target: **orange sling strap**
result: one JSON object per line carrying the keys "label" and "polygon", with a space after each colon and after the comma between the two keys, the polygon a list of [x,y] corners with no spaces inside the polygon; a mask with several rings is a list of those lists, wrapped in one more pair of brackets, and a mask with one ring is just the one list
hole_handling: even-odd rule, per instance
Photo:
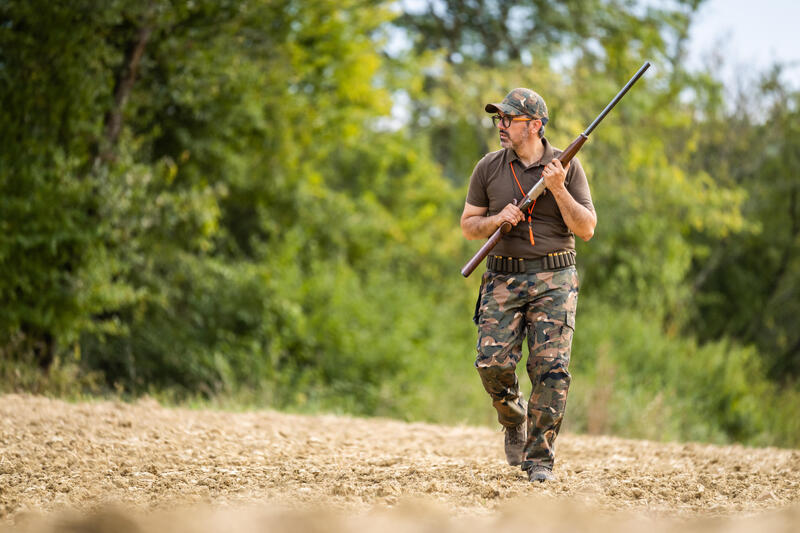
{"label": "orange sling strap", "polygon": [[[527,217],[529,233],[529,237],[531,245],[535,245],[534,240],[532,229],[532,220],[531,218],[533,209],[536,203],[536,199],[534,199],[531,205],[528,209],[528,217]],[[513,161],[508,161],[515,181],[524,198],[525,196],[525,192],[522,187],[516,175],[513,165]]]}

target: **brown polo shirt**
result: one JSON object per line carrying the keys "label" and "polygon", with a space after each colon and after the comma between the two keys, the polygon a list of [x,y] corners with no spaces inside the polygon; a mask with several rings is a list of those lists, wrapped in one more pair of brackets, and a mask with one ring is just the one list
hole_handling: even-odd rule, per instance
{"label": "brown polo shirt", "polygon": [[[516,183],[510,167],[513,163],[516,175],[526,194],[541,177],[545,165],[560,155],[562,151],[555,149],[543,138],[545,150],[541,160],[526,168],[512,149],[502,149],[485,155],[476,165],[471,176],[466,203],[479,207],[488,207],[487,216],[495,215],[515,199],[519,203],[523,196]],[[530,245],[527,218],[513,227],[491,251],[492,255],[528,258],[542,257],[551,252],[575,249],[575,237],[565,224],[553,195],[546,191],[536,201],[532,214],[532,226],[535,245]],[[566,189],[578,203],[595,212],[586,176],[579,161],[573,158],[565,180]]]}

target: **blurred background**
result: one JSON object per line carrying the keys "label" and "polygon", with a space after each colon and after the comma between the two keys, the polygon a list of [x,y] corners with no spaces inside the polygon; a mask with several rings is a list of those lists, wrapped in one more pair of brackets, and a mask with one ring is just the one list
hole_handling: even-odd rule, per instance
{"label": "blurred background", "polygon": [[[593,240],[578,244],[581,290],[571,369],[573,382],[566,419],[567,431],[659,439],[800,447],[800,110],[795,55],[755,54],[760,18],[726,2],[605,0],[419,0],[413,1],[297,0],[6,0],[0,11],[0,392],[34,392],[75,399],[112,395],[127,399],[148,395],[168,403],[241,409],[266,407],[299,412],[333,412],[458,424],[494,424],[495,416],[474,369],[476,332],[471,320],[480,275],[464,279],[458,271],[481,243],[464,241],[458,225],[470,172],[483,153],[500,148],[483,106],[521,85],[543,94],[551,113],[546,136],[562,149],[582,131],[646,59],[654,65],[592,136],[578,157],[587,171],[599,220]],[[711,24],[720,12],[751,24],[746,39]],[[763,2],[777,29],[786,26],[788,4]]]}

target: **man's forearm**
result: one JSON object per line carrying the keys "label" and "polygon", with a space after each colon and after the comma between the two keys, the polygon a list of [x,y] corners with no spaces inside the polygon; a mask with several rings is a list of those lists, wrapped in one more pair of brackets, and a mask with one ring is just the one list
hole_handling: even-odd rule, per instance
{"label": "man's forearm", "polygon": [[566,189],[562,187],[551,191],[557,203],[563,219],[569,229],[575,234],[585,241],[588,241],[593,235],[597,220],[594,212],[577,202]]}
{"label": "man's forearm", "polygon": [[476,215],[465,218],[461,224],[463,235],[468,239],[473,240],[489,238],[497,229],[499,227],[495,216]]}

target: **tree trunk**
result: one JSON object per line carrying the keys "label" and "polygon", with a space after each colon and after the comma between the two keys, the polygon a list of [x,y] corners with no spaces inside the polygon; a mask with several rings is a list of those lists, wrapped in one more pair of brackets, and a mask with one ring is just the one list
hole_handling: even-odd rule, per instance
{"label": "tree trunk", "polygon": [[114,95],[114,103],[112,109],[106,114],[104,137],[101,142],[101,148],[95,160],[95,166],[102,162],[114,160],[114,152],[122,127],[124,109],[134,85],[141,59],[152,32],[151,24],[145,24],[139,29],[135,40],[131,42],[127,50],[124,64],[118,75]]}

